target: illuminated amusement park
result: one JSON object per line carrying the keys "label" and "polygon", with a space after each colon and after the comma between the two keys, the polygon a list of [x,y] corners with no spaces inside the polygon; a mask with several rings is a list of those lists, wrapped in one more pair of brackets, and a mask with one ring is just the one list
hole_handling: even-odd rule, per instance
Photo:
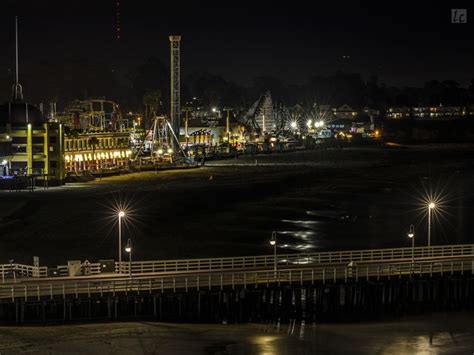
{"label": "illuminated amusement park", "polygon": [[[473,353],[472,325],[474,286],[474,199],[472,159],[474,151],[474,78],[471,39],[464,31],[467,9],[411,8],[418,15],[429,11],[437,20],[446,17],[444,36],[437,36],[440,25],[423,16],[413,20],[401,5],[388,11],[374,8],[375,18],[360,7],[337,8],[327,3],[324,17],[312,11],[293,13],[294,5],[250,6],[146,4],[114,2],[105,4],[86,2],[89,6],[56,2],[19,7],[15,14],[1,15],[0,100],[0,354],[20,353],[215,354],[296,354],[331,353],[382,354]],[[410,55],[402,56],[397,43],[403,43]],[[351,27],[351,35],[341,30],[341,22]]]}

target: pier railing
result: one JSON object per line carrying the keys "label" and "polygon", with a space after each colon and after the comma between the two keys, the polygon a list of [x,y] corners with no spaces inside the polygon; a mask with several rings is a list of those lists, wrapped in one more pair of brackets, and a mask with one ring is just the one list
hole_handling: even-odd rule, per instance
{"label": "pier railing", "polygon": [[324,284],[340,282],[374,280],[385,278],[408,276],[429,276],[474,273],[474,257],[463,257],[439,262],[425,261],[414,263],[406,261],[394,262],[374,262],[360,263],[353,267],[349,267],[341,264],[303,266],[275,271],[271,270],[225,270],[210,272],[196,272],[185,274],[160,274],[136,275],[132,277],[112,275],[105,277],[89,279],[85,277],[76,278],[46,279],[25,279],[18,283],[0,285],[0,300],[8,302],[20,299],[26,301],[33,300],[61,298],[74,298],[110,295],[129,292],[134,294],[160,292],[182,292],[230,288],[254,288],[260,285],[291,285],[300,286],[320,282]]}
{"label": "pier railing", "polygon": [[[463,256],[474,255],[474,244],[467,244],[463,245],[447,245],[427,247],[378,249],[341,251],[299,254],[277,254],[277,261],[278,265],[328,264],[368,261],[408,260],[413,257],[416,259],[432,257]],[[274,265],[275,260],[273,255],[265,255],[261,256],[253,256],[195,259],[157,260],[159,261],[136,261],[131,263],[132,273],[169,272],[215,270],[240,269],[250,268],[267,267]],[[121,272],[129,272],[130,263],[126,262],[122,262]],[[116,262],[116,271],[119,272],[119,266]]]}
{"label": "pier railing", "polygon": [[[423,246],[412,248],[411,247],[378,249],[356,250],[298,254],[277,254],[277,262],[278,266],[313,265],[321,265],[342,264],[346,267],[349,263],[383,261],[401,261],[415,259],[450,257],[463,256],[474,256],[474,244],[465,244],[461,245],[440,245],[428,247]],[[115,273],[129,273],[131,268],[131,274],[203,271],[210,271],[266,268],[271,267],[276,263],[273,255],[188,259],[140,261],[127,262],[123,261],[121,265],[115,261]],[[3,283],[8,279],[19,277],[48,277],[48,267],[37,267],[20,264],[2,264],[0,268]],[[90,263],[82,273],[89,275],[95,275],[103,273],[103,269],[101,263]],[[57,276],[70,276],[68,265],[59,265],[57,269]]]}
{"label": "pier railing", "polygon": [[30,265],[18,264],[0,264],[0,271],[3,284],[6,278],[11,278],[16,279],[17,277],[21,278],[23,277],[27,278],[31,277],[35,277],[39,278],[48,276],[48,269],[46,266],[38,267]]}

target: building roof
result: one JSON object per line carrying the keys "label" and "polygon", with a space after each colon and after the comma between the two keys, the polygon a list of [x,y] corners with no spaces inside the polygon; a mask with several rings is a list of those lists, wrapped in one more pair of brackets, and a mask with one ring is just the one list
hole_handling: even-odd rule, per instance
{"label": "building roof", "polygon": [[354,110],[348,105],[346,104],[344,104],[338,108],[335,108],[335,111],[338,112],[353,112]]}
{"label": "building roof", "polygon": [[44,123],[45,119],[41,112],[34,106],[25,102],[17,101],[19,102],[8,102],[0,106],[0,127],[9,123],[13,126],[21,126],[29,124],[36,125],[40,125]]}

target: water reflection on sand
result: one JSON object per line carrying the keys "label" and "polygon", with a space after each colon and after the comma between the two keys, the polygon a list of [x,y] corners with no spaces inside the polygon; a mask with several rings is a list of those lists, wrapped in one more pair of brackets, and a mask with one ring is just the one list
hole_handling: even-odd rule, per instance
{"label": "water reflection on sand", "polygon": [[307,354],[397,354],[470,354],[474,351],[473,313],[465,312],[454,312],[442,314],[417,316],[394,321],[342,324],[320,324],[308,323],[303,319],[293,319],[288,323],[280,323],[278,319],[262,324],[180,324],[149,322],[142,322],[64,325],[33,327],[0,327],[1,339],[0,352],[7,354],[27,353],[70,354],[241,354],[259,355],[288,354],[294,355]]}
{"label": "water reflection on sand", "polygon": [[[279,334],[279,337],[261,337],[267,340],[266,349],[274,349],[275,353],[287,353],[288,348],[292,348],[291,353],[298,354],[323,353],[380,354],[456,354],[471,353],[474,349],[474,335],[471,328],[474,323],[469,315],[457,313],[441,314],[413,317],[409,317],[402,321],[356,324],[322,325],[308,324],[303,320],[294,319],[282,327],[278,321],[261,326],[264,333]],[[255,354],[265,354],[256,349]]]}

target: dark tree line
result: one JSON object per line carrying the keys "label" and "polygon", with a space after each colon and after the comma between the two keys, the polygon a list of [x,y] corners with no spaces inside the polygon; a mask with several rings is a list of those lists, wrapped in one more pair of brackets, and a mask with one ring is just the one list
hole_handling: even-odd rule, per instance
{"label": "dark tree line", "polygon": [[[245,86],[208,72],[196,73],[182,76],[182,104],[196,96],[203,105],[246,109],[266,91],[271,90],[273,100],[289,106],[299,105],[307,110],[315,104],[337,106],[347,104],[358,110],[365,106],[383,110],[390,106],[406,106],[451,105],[462,106],[474,103],[474,78],[467,88],[452,80],[439,81],[435,80],[428,81],[421,87],[390,87],[381,82],[374,76],[365,79],[359,74],[340,71],[330,75],[311,76],[301,85],[289,85],[275,77],[263,76],[256,76],[250,84]],[[22,73],[25,97],[31,102],[35,103],[57,101],[59,107],[74,99],[81,99],[103,97],[116,101],[127,110],[145,110],[144,98],[151,93],[160,96],[159,111],[169,112],[170,88],[170,77],[169,66],[155,58],[151,58],[136,68],[115,69],[105,63],[92,65],[85,57],[75,57],[64,61],[65,64],[60,67],[46,63],[39,63],[41,70],[31,75],[27,72]],[[1,98],[8,101],[10,95],[11,79],[9,73],[0,75],[0,80],[3,88]]]}
{"label": "dark tree line", "polygon": [[[182,78],[182,102],[190,101],[194,97],[198,97],[201,105],[223,107],[246,108],[259,98],[265,91],[270,90],[274,101],[281,102],[288,106],[299,105],[304,108],[311,108],[314,104],[336,106],[347,104],[356,109],[360,109],[366,106],[376,109],[383,110],[391,106],[422,106],[445,105],[464,106],[474,103],[474,79],[471,80],[469,87],[461,87],[459,83],[453,80],[438,81],[434,80],[426,82],[423,87],[390,87],[381,82],[374,76],[365,79],[360,74],[337,72],[331,75],[312,76],[304,83],[300,85],[288,85],[275,77],[261,76],[256,76],[248,87],[207,72],[191,74]],[[163,110],[167,110],[169,103],[169,68],[161,64],[152,61],[138,68],[136,76],[132,79],[136,102],[140,102],[140,98],[147,92],[153,90],[161,90],[163,100]]]}

